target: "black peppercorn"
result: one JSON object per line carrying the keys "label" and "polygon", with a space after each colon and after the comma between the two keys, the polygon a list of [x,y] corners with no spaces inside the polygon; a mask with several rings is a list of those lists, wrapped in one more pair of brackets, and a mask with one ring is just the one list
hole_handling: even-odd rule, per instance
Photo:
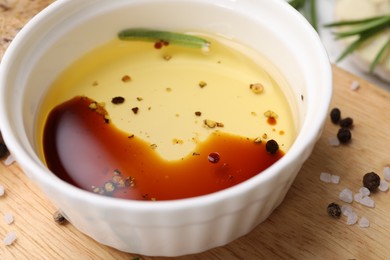
{"label": "black peppercorn", "polygon": [[342,127],[349,128],[351,128],[353,124],[353,119],[349,117],[342,119],[339,121],[339,125]]}
{"label": "black peppercorn", "polygon": [[279,145],[278,144],[275,140],[271,139],[272,140],[267,141],[266,146],[266,151],[271,154],[275,154],[279,149]]}
{"label": "black peppercorn", "polygon": [[363,178],[363,186],[367,188],[371,191],[374,191],[379,187],[380,183],[380,177],[374,172],[368,172],[370,173],[366,173]]}
{"label": "black peppercorn", "polygon": [[0,142],[0,159],[1,159],[5,158],[8,154],[8,152],[9,154],[8,149],[4,142]]}
{"label": "black peppercorn", "polygon": [[341,111],[337,108],[333,108],[330,113],[330,117],[332,122],[335,124],[336,124],[340,121],[341,115]]}
{"label": "black peppercorn", "polygon": [[56,223],[60,224],[64,224],[66,223],[66,219],[60,211],[56,211],[53,215],[53,218]]}
{"label": "black peppercorn", "polygon": [[327,208],[328,215],[329,215],[334,218],[338,218],[340,217],[342,212],[341,211],[341,210],[340,206],[336,203],[330,203]]}
{"label": "black peppercorn", "polygon": [[120,104],[124,103],[125,99],[122,97],[119,96],[117,97],[112,98],[111,102],[114,104]]}
{"label": "black peppercorn", "polygon": [[344,143],[344,144],[349,142],[351,140],[352,136],[350,129],[343,127],[344,128],[340,128],[337,134],[337,137],[340,142],[340,143]]}

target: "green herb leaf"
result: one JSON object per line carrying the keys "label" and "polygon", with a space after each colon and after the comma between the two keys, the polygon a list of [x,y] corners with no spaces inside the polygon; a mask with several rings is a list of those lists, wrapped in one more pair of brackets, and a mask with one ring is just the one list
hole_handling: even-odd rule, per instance
{"label": "green herb leaf", "polygon": [[380,50],[378,54],[376,56],[370,67],[370,73],[372,73],[379,62],[381,58],[382,58],[385,53],[386,49],[390,47],[390,36],[389,39],[388,39]]}
{"label": "green herb leaf", "polygon": [[365,18],[367,19],[352,20],[348,20],[331,23],[324,25],[324,27],[332,27],[343,26],[350,25],[363,24],[375,20],[379,19],[385,16],[375,16],[377,17]]}
{"label": "green herb leaf", "polygon": [[128,29],[121,31],[118,35],[119,39],[124,40],[129,40],[127,41],[133,40],[154,41],[160,41],[160,40],[168,42],[171,44],[175,44],[180,45],[187,47],[198,48],[206,48],[210,46],[210,42],[204,39],[197,36],[186,34],[155,30],[145,29],[141,29],[135,28],[137,29]]}
{"label": "green herb leaf", "polygon": [[310,1],[302,0],[292,0],[287,2],[294,8],[303,14],[311,24],[316,31],[318,28],[318,21],[316,9],[316,0],[308,0]]}
{"label": "green herb leaf", "polygon": [[337,38],[342,38],[354,35],[362,34],[363,33],[370,32],[371,30],[380,31],[388,26],[389,28],[390,16],[383,16],[385,17],[380,17],[364,23],[358,23],[362,26],[357,26],[357,28],[353,29],[343,32],[336,33]]}
{"label": "green herb leaf", "polygon": [[[341,54],[337,60],[337,63],[343,59],[348,55],[352,53],[364,42],[386,29],[390,28],[390,15],[385,15],[383,16],[379,16],[358,20],[351,20],[343,21],[332,23],[325,25],[325,27],[339,27],[348,26],[353,28],[351,29],[340,32],[335,32],[336,40],[340,39],[353,36],[358,36],[358,38],[349,45],[347,47]],[[383,46],[375,57],[371,64],[369,70],[371,74],[378,64],[388,48],[390,48],[390,38]]]}
{"label": "green herb leaf", "polygon": [[318,29],[318,21],[316,13],[316,0],[311,0],[310,3],[310,11],[311,23],[313,27],[317,32]]}
{"label": "green herb leaf", "polygon": [[305,4],[305,0],[292,0],[288,2],[290,5],[296,9],[298,9],[302,8]]}

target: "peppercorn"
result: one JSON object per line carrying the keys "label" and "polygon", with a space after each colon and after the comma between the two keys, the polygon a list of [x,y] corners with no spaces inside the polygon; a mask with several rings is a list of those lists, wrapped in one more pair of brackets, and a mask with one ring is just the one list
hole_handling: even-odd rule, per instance
{"label": "peppercorn", "polygon": [[339,121],[339,125],[342,127],[349,128],[351,128],[353,124],[353,119],[349,117],[342,119]]}
{"label": "peppercorn", "polygon": [[340,109],[336,108],[333,108],[330,113],[330,117],[332,122],[335,124],[336,124],[340,121],[341,117],[341,113]]}
{"label": "peppercorn", "polygon": [[57,211],[53,214],[53,218],[56,223],[60,224],[64,224],[66,223],[66,219],[60,211],[59,210]]}
{"label": "peppercorn", "polygon": [[118,96],[113,98],[112,98],[111,102],[114,104],[120,104],[124,103],[125,99],[124,97]]}
{"label": "peppercorn", "polygon": [[278,144],[275,140],[271,139],[272,140],[267,141],[266,146],[266,151],[271,154],[275,154],[279,149],[279,145]]}
{"label": "peppercorn", "polygon": [[1,159],[5,158],[8,154],[9,152],[7,147],[4,142],[0,142],[0,159]]}
{"label": "peppercorn", "polygon": [[379,187],[380,183],[380,177],[374,172],[368,172],[370,173],[366,173],[363,177],[363,186],[369,189],[370,191],[374,191]]}
{"label": "peppercorn", "polygon": [[337,137],[340,142],[340,143],[344,143],[344,144],[349,142],[351,140],[352,136],[350,129],[343,127],[344,128],[340,128],[337,134]]}
{"label": "peppercorn", "polygon": [[137,114],[139,110],[139,108],[138,107],[134,107],[130,110],[132,110],[134,114]]}
{"label": "peppercorn", "polygon": [[342,212],[341,213],[341,209],[340,206],[336,203],[330,203],[327,208],[328,215],[334,218],[338,218],[340,217]]}

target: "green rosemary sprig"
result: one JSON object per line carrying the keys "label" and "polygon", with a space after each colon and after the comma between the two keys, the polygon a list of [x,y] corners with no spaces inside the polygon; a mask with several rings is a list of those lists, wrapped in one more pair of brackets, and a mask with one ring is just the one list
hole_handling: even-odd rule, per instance
{"label": "green rosemary sprig", "polygon": [[135,29],[128,29],[121,31],[118,35],[119,39],[124,40],[133,40],[156,41],[164,41],[173,44],[181,45],[186,47],[199,48],[208,48],[211,43],[206,40],[197,36],[186,34],[155,30],[145,29],[141,29],[137,28]]}
{"label": "green rosemary sprig", "polygon": [[[325,27],[332,27],[330,28],[348,26],[351,28],[344,31],[336,32],[334,33],[336,40],[354,36],[358,38],[347,46],[337,59],[337,63],[343,59],[347,56],[352,53],[360,46],[369,39],[371,39],[375,35],[390,27],[390,15],[384,15],[382,16],[378,16],[365,19],[355,20],[350,20],[332,23],[325,25]],[[370,66],[369,70],[371,74],[381,59],[385,54],[387,49],[390,48],[390,37],[388,39],[374,58]]]}
{"label": "green rosemary sprig", "polygon": [[315,30],[318,30],[318,21],[316,9],[316,0],[289,0],[288,3],[303,14],[311,24]]}

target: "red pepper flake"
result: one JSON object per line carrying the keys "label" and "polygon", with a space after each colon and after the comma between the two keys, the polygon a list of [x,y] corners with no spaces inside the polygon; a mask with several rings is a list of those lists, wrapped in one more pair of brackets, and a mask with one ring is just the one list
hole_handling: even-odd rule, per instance
{"label": "red pepper flake", "polygon": [[197,111],[196,110],[195,115],[199,117],[200,116],[203,114],[199,111]]}
{"label": "red pepper flake", "polygon": [[265,118],[266,116],[267,118],[267,120],[268,124],[273,125],[275,125],[277,122],[278,115],[274,112],[270,110],[269,110],[264,113]]}
{"label": "red pepper flake", "polygon": [[218,163],[220,160],[220,154],[216,152],[213,152],[209,154],[208,157],[209,162],[214,163]]}
{"label": "red pepper flake", "polygon": [[156,42],[155,41],[154,48],[157,49],[161,49],[163,47],[163,43],[160,41]]}
{"label": "red pepper flake", "polygon": [[134,107],[130,110],[132,110],[134,114],[137,114],[139,110],[139,108],[138,107]]}

